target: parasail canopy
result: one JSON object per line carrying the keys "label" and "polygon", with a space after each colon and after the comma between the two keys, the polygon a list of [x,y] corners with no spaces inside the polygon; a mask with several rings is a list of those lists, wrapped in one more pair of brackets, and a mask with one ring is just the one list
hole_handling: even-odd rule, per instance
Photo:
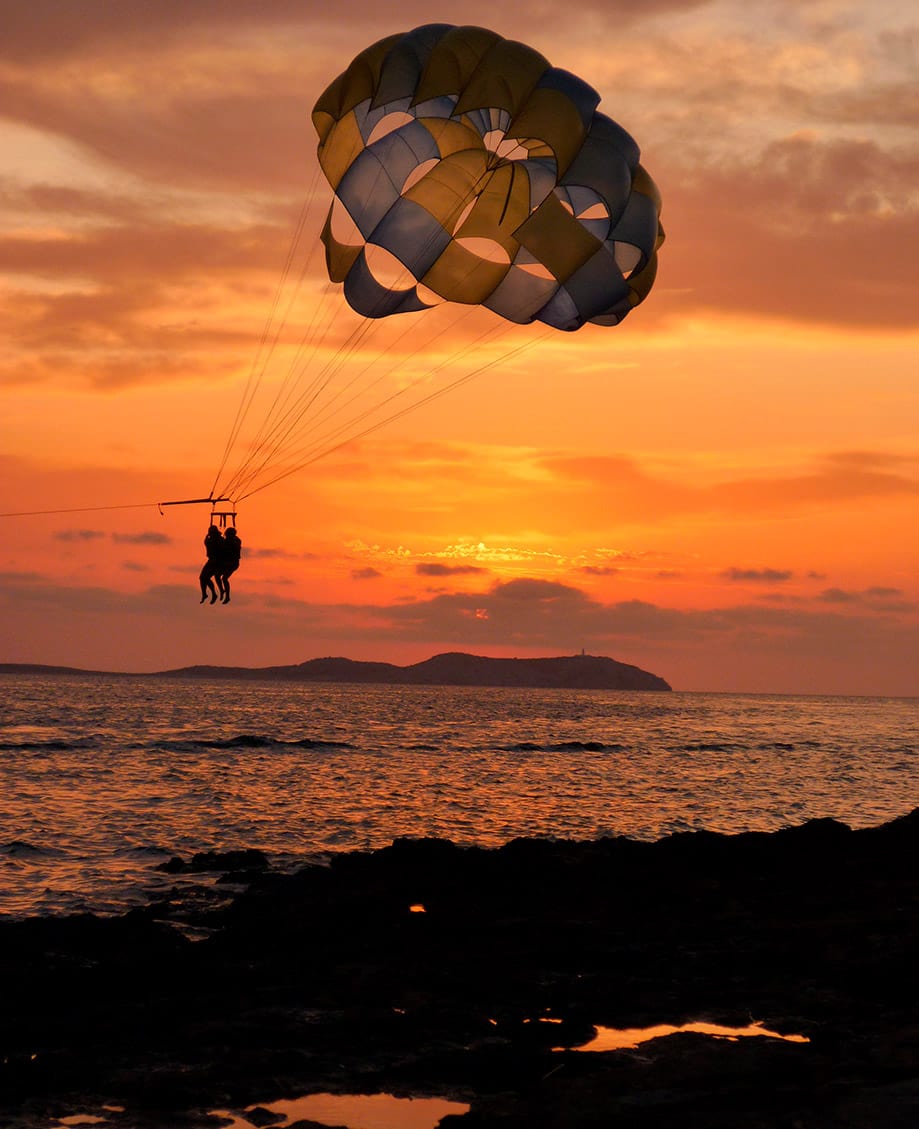
{"label": "parasail canopy", "polygon": [[362,316],[374,318],[424,309],[443,301],[483,305],[513,323],[540,321],[560,330],[576,330],[587,322],[615,326],[646,297],[653,283],[662,235],[659,191],[641,164],[638,145],[623,128],[597,109],[600,95],[581,78],[552,66],[538,51],[479,27],[430,24],[383,39],[361,52],[319,98],[313,110],[320,165],[335,194],[322,234],[330,280],[343,283],[346,300]]}
{"label": "parasail canopy", "polygon": [[[616,325],[647,296],[654,280],[662,234],[658,188],[641,164],[639,148],[628,132],[598,110],[599,94],[579,77],[554,67],[532,48],[479,27],[431,24],[385,38],[362,51],[319,97],[311,114],[318,136],[319,172],[305,203],[279,288],[208,499],[229,499],[233,505],[514,357],[554,330],[577,330],[585,324]],[[329,282],[322,298],[312,294],[305,333],[294,346],[284,332],[301,282],[311,276],[312,253],[324,248]],[[408,317],[393,335],[379,321],[397,313],[421,312],[441,304],[459,311],[453,323],[437,326],[437,316]],[[499,314],[470,342],[453,330],[479,305]],[[288,302],[281,300],[303,239],[308,255]],[[314,200],[327,212],[318,238],[306,235]],[[282,380],[266,382],[269,364],[282,351],[289,362]],[[513,338],[517,324],[544,322],[544,334]],[[323,174],[333,190],[332,206],[316,189]],[[352,330],[341,330],[340,313],[358,314]],[[243,441],[245,423],[254,415],[259,421],[255,434]],[[235,469],[227,470],[231,454],[242,451]]]}

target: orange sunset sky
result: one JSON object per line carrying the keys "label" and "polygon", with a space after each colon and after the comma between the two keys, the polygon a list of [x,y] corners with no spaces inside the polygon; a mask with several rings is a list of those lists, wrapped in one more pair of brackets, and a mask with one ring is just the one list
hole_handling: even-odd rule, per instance
{"label": "orange sunset sky", "polygon": [[[333,654],[409,663],[448,649],[495,655],[605,654],[659,673],[678,690],[919,694],[919,432],[919,12],[906,2],[579,0],[573,4],[164,0],[0,0],[0,511],[80,510],[0,520],[0,660],[144,672],[199,663],[263,666]],[[229,608],[197,604],[207,507],[156,509],[157,500],[206,496],[214,481],[270,312],[300,208],[307,202],[304,267],[258,395],[270,397],[317,315],[330,331],[313,364],[341,347],[356,320],[327,287],[321,255],[309,254],[332,195],[317,173],[312,103],[357,52],[381,37],[430,22],[479,24],[527,43],[598,89],[603,110],[632,133],[662,194],[666,240],[653,293],[621,326],[566,333],[516,326],[493,345],[494,315],[453,307],[377,321],[347,363],[382,373],[378,389],[434,390],[483,364],[486,372],[240,503],[238,525],[246,550]],[[234,454],[242,458],[261,417],[254,401]]]}

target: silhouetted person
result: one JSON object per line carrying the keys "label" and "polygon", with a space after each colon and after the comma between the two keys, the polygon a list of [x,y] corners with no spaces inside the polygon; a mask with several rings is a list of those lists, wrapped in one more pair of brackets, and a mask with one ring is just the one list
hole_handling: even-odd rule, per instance
{"label": "silhouetted person", "polygon": [[234,527],[230,527],[226,531],[222,542],[220,560],[218,567],[217,580],[221,590],[222,601],[225,605],[230,602],[230,590],[229,577],[239,568],[242,544]]}
{"label": "silhouetted person", "polygon": [[219,575],[219,570],[222,564],[222,558],[224,539],[216,525],[210,525],[204,540],[207,559],[199,575],[201,594],[200,603],[204,603],[209,593],[211,605],[216,602],[218,594],[214,581],[215,576],[222,596],[223,588]]}

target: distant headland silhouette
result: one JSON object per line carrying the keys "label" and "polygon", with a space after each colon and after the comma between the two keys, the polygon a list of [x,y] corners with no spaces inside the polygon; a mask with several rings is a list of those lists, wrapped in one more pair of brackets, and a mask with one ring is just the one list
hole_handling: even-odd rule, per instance
{"label": "distant headland silhouette", "polygon": [[[384,662],[359,661],[341,657],[316,658],[299,664],[255,668],[199,665],[156,672],[133,677],[204,679],[277,680],[302,682],[365,683],[400,685],[450,685],[461,686],[671,691],[672,687],[660,676],[608,657],[583,654],[543,658],[493,658],[449,651],[412,665],[400,666]],[[89,674],[124,676],[125,672],[92,671],[68,667],[31,664],[0,664],[0,674],[29,673],[54,675]]]}

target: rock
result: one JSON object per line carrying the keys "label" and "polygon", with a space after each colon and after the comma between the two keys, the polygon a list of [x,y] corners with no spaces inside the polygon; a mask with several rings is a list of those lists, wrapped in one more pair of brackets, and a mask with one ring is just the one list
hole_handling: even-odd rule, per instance
{"label": "rock", "polygon": [[166,862],[158,865],[155,869],[168,873],[178,874],[183,873],[232,872],[247,870],[263,870],[271,867],[267,857],[262,851],[254,849],[220,852],[210,851],[196,853],[188,863],[178,856],[174,856]]}
{"label": "rock", "polygon": [[264,1127],[276,1125],[286,1120],[285,1114],[273,1112],[261,1106],[246,1110],[245,1119],[258,1129]]}
{"label": "rock", "polygon": [[[166,903],[109,919],[87,915],[0,923],[0,1124],[47,1126],[47,1111],[123,1105],[140,1125],[186,1125],[196,1111],[236,1108],[319,1090],[446,1095],[472,1102],[470,1113],[449,1122],[459,1129],[584,1129],[600,1124],[760,1129],[806,1125],[811,1129],[889,1129],[915,1124],[919,1047],[912,984],[919,941],[919,819],[915,814],[882,827],[856,831],[826,819],[776,833],[728,836],[694,831],[647,844],[617,838],[580,842],[518,839],[494,851],[437,840],[401,839],[382,851],[348,853],[288,876],[252,866],[266,861],[260,852],[206,853],[181,866],[252,876],[248,889],[218,907],[177,888]],[[684,1033],[613,1053],[551,1050],[587,1039],[592,1028],[677,1024],[706,1016],[739,1027],[758,1017],[774,1030],[808,1037],[806,1044],[757,1037],[730,1042]],[[181,922],[205,939],[191,942],[167,924],[178,917],[173,901],[187,897]]]}

